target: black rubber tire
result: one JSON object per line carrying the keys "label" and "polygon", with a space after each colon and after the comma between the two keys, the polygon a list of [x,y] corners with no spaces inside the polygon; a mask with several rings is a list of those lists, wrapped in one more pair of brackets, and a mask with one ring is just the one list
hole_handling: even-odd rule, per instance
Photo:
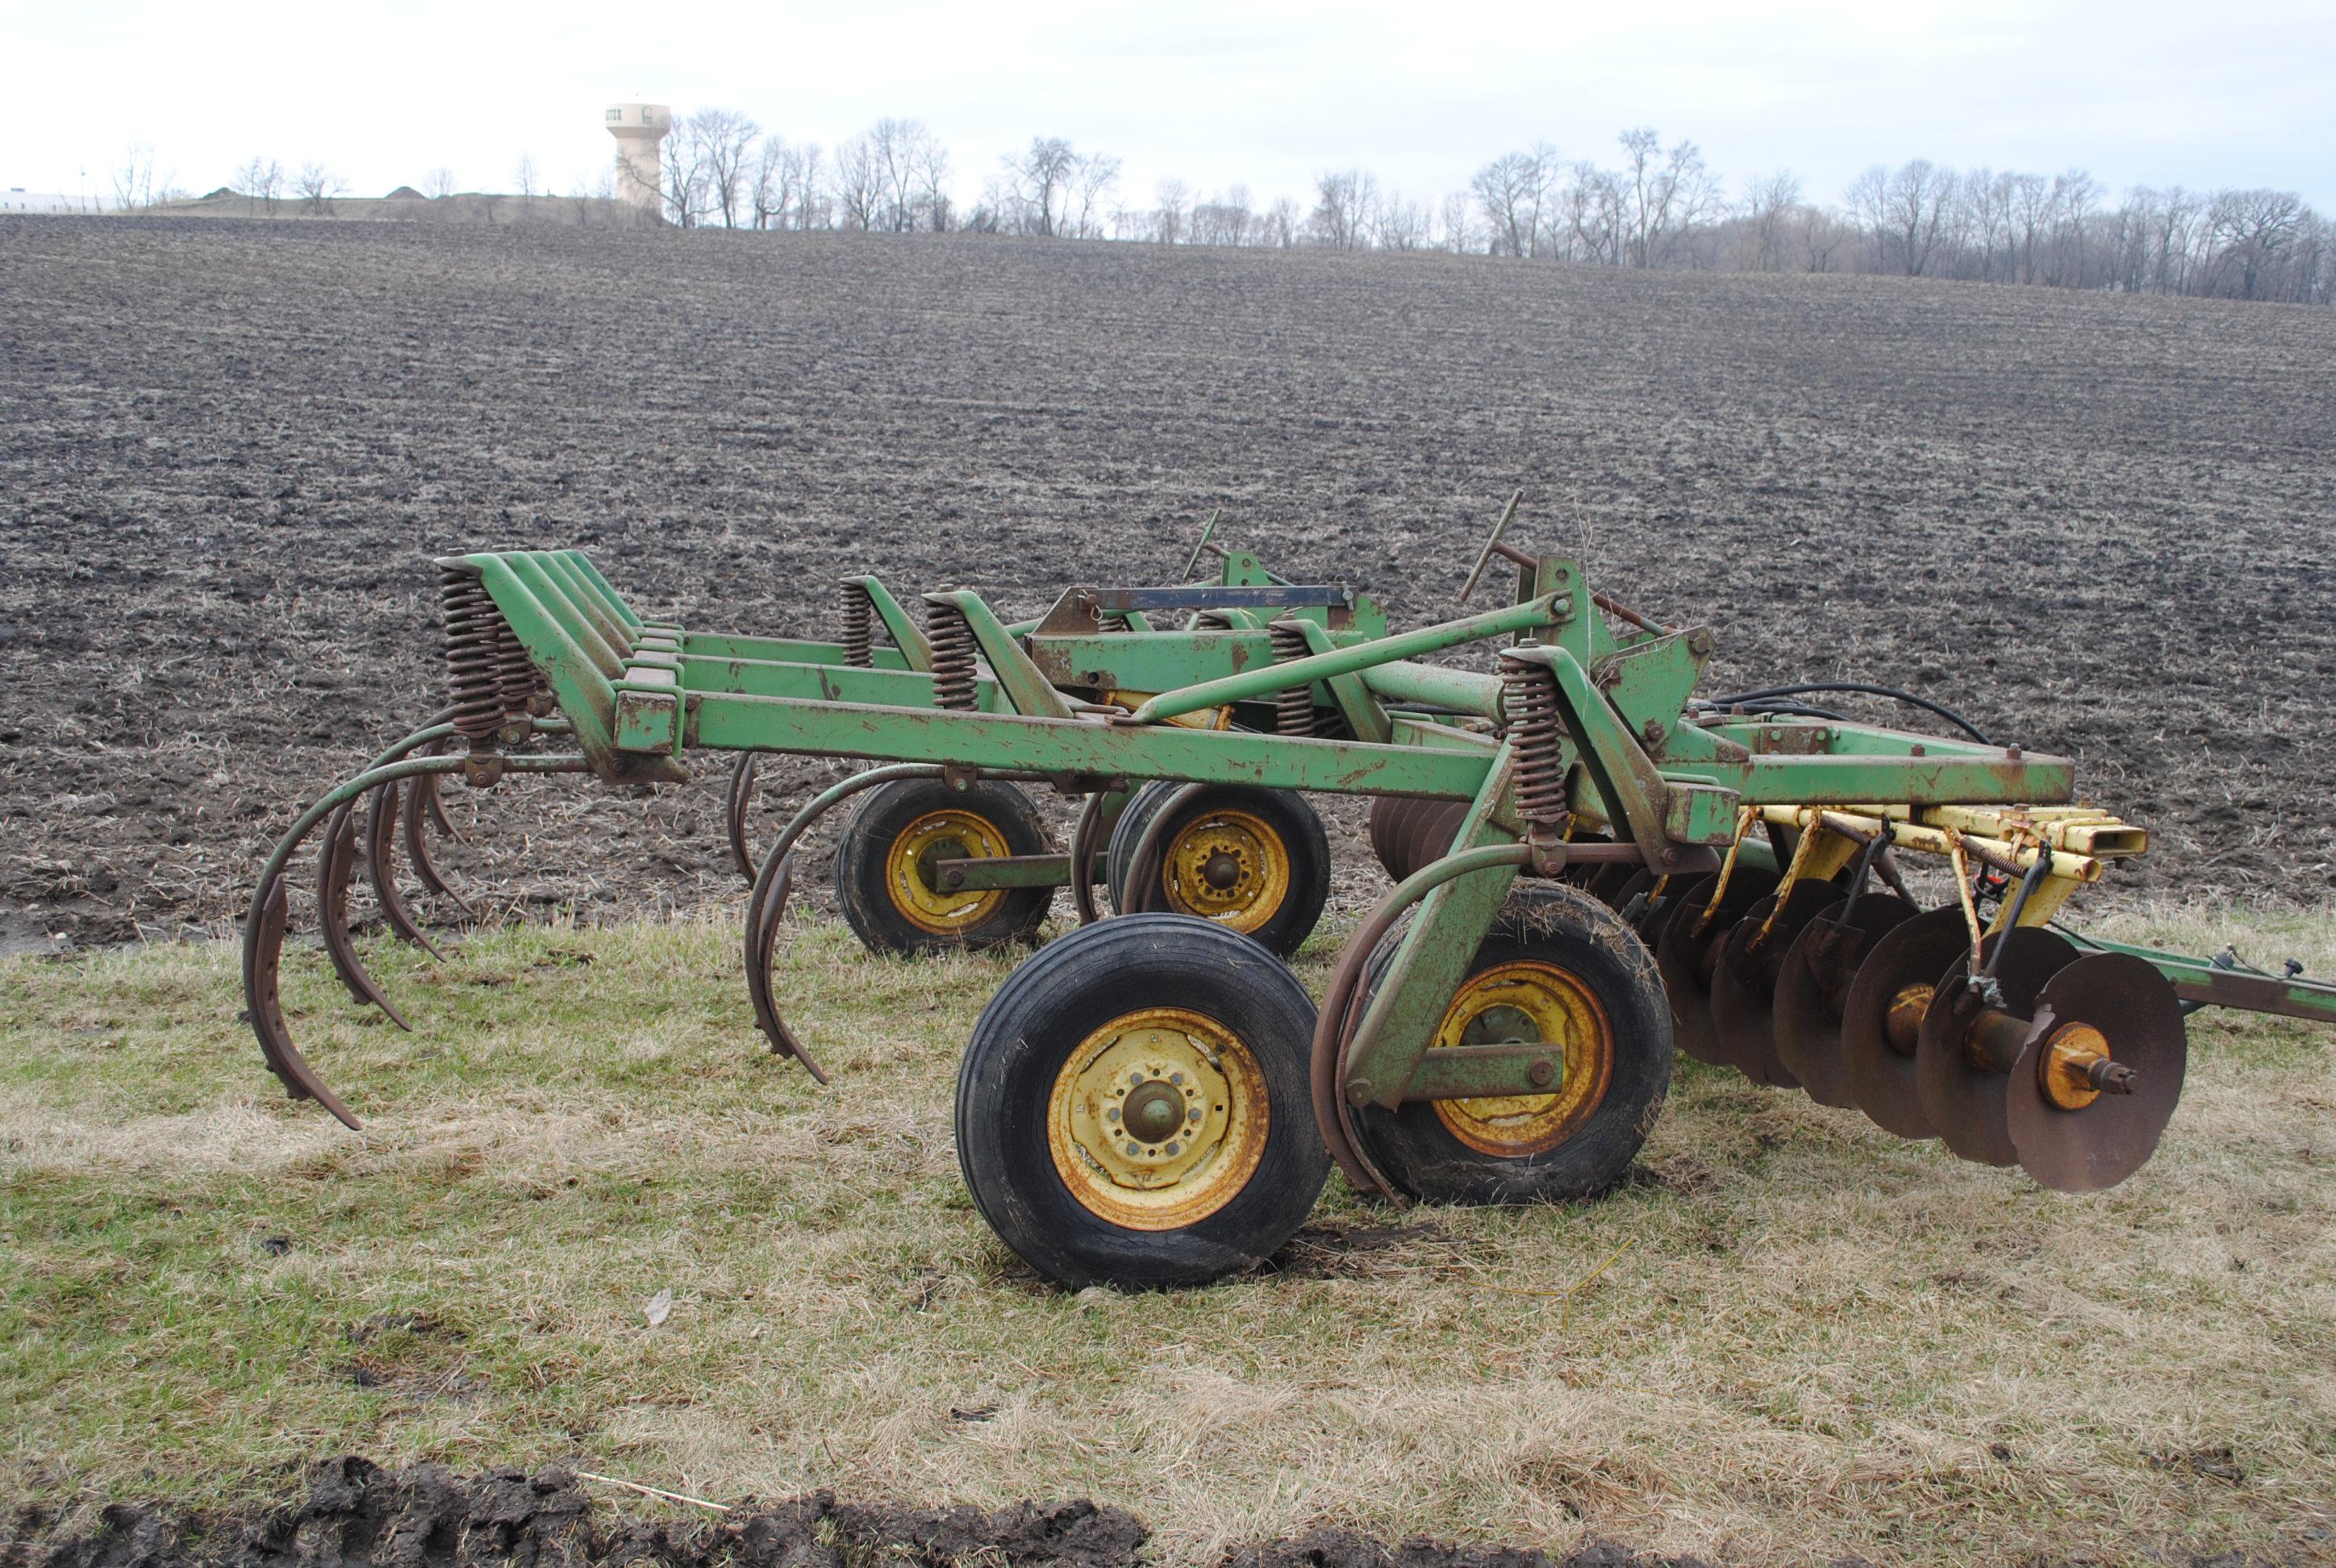
{"label": "black rubber tire", "polygon": [[919,818],[941,810],[958,811],[978,816],[996,830],[1014,856],[1046,854],[1052,847],[1045,822],[1024,790],[1007,783],[980,782],[961,792],[936,778],[902,780],[872,788],[863,795],[835,847],[832,868],[837,901],[845,920],[871,952],[911,958],[940,950],[981,950],[1035,940],[1052,904],[1053,888],[1007,889],[997,908],[978,924],[949,933],[929,930],[912,921],[900,910],[886,888],[887,862],[891,846]]}
{"label": "black rubber tire", "polygon": [[[1261,1263],[1281,1249],[1309,1216],[1329,1172],[1329,1159],[1312,1111],[1308,1064],[1316,1008],[1300,984],[1273,956],[1241,934],[1195,916],[1137,914],[1099,922],[1058,939],[1017,968],[983,1009],[959,1068],[954,1126],[962,1173],[977,1209],[1008,1247],[1039,1271],[1071,1289],[1099,1284],[1132,1289],[1195,1286]],[[1248,1047],[1265,1083],[1267,1129],[1260,1163],[1243,1186],[1212,1214],[1183,1229],[1141,1230],[1117,1225],[1079,1202],[1055,1168],[1047,1136],[1051,1094],[1063,1065],[1090,1033],[1124,1014],[1152,1006],[1173,1006],[1217,1021]]]}
{"label": "black rubber tire", "polygon": [[[1410,1102],[1395,1109],[1366,1105],[1356,1115],[1356,1128],[1372,1161],[1405,1193],[1425,1203],[1501,1203],[1572,1201],[1596,1196],[1624,1176],[1661,1111],[1671,1075],[1673,1054],[1670,1012],[1652,956],[1621,917],[1579,889],[1547,882],[1522,883],[1471,961],[1468,976],[1518,959],[1537,959],[1565,969],[1584,983],[1603,1008],[1612,1029],[1614,1056],[1606,1093],[1596,1107],[1560,1144],[1525,1157],[1504,1157],[1475,1149],[1450,1132],[1430,1102]],[[1366,998],[1391,959],[1408,921],[1382,940],[1367,969]]]}
{"label": "black rubber tire", "polygon": [[[1244,934],[1284,959],[1294,954],[1318,924],[1330,891],[1331,860],[1327,833],[1318,814],[1301,795],[1291,792],[1233,785],[1210,785],[1178,809],[1176,820],[1166,824],[1158,842],[1163,848],[1183,824],[1216,810],[1238,810],[1260,818],[1275,832],[1290,854],[1289,888],[1279,908],[1259,926]],[[1182,913],[1168,907],[1164,882],[1149,890],[1144,899],[1131,904],[1128,887],[1132,858],[1148,823],[1185,784],[1160,779],[1147,784],[1129,800],[1112,833],[1105,855],[1105,887],[1114,910],[1123,914],[1150,910]]]}

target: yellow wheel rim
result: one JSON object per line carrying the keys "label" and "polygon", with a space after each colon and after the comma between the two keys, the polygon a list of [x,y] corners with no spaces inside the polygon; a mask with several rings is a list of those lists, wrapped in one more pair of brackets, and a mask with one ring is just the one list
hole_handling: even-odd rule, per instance
{"label": "yellow wheel rim", "polygon": [[1163,853],[1163,880],[1170,908],[1175,912],[1202,916],[1246,934],[1259,929],[1272,918],[1288,896],[1290,876],[1289,853],[1280,834],[1260,816],[1239,810],[1216,810],[1202,813],[1173,834]]}
{"label": "yellow wheel rim", "polygon": [[1612,1031],[1599,1000],[1575,975],[1547,962],[1520,960],[1496,966],[1468,979],[1447,1010],[1432,1045],[1436,1048],[1533,1040],[1549,1045],[1554,1076],[1552,1093],[1433,1101],[1436,1115],[1456,1139],[1483,1154],[1516,1159],[1546,1151],[1564,1142],[1601,1103],[1611,1081],[1614,1053]]}
{"label": "yellow wheel rim", "polygon": [[885,883],[891,901],[901,916],[923,930],[948,936],[979,927],[993,916],[1006,898],[1005,889],[948,891],[939,886],[938,862],[943,860],[1004,857],[1011,853],[1001,833],[988,820],[966,810],[948,809],[919,816],[894,839],[887,856]]}
{"label": "yellow wheel rim", "polygon": [[1177,1008],[1153,1008],[1123,1014],[1085,1037],[1059,1070],[1050,1097],[1047,1136],[1055,1169],[1077,1203],[1109,1223],[1136,1231],[1163,1231],[1189,1226],[1216,1213],[1245,1188],[1262,1158],[1269,1123],[1265,1081],[1253,1056],[1234,1034],[1212,1018]]}

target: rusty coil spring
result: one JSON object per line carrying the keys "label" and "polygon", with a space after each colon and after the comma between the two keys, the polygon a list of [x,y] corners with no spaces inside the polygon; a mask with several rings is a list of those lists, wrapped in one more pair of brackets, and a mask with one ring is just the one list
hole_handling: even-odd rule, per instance
{"label": "rusty coil spring", "polygon": [[507,618],[497,613],[494,625],[498,685],[502,708],[506,715],[520,715],[530,711],[531,700],[543,687],[542,679]]}
{"label": "rusty coil spring", "polygon": [[1562,755],[1564,731],[1559,715],[1554,671],[1543,665],[1503,657],[1502,663],[1502,706],[1515,766],[1519,813],[1528,823],[1544,825],[1560,824],[1568,817]]}
{"label": "rusty coil spring", "polygon": [[874,605],[865,584],[846,579],[842,585],[842,628],[841,641],[845,664],[856,667],[871,667],[872,661]]}
{"label": "rusty coil spring", "polygon": [[[1312,736],[1316,732],[1316,721],[1310,683],[1303,683],[1275,692],[1276,732],[1286,736]],[[1285,663],[1309,657],[1311,650],[1301,628],[1292,621],[1274,621],[1266,628],[1276,663]]]}
{"label": "rusty coil spring", "polygon": [[1233,623],[1231,617],[1221,611],[1202,610],[1194,615],[1191,628],[1195,630],[1214,630],[1221,631],[1233,629]]}
{"label": "rusty coil spring", "polygon": [[927,636],[930,646],[934,706],[939,708],[969,710],[976,706],[976,641],[971,627],[961,610],[951,605],[929,604]]}
{"label": "rusty coil spring", "polygon": [[441,593],[453,726],[477,748],[492,743],[501,725],[505,706],[501,677],[501,637],[507,634],[502,617],[474,569],[450,566],[443,570]]}

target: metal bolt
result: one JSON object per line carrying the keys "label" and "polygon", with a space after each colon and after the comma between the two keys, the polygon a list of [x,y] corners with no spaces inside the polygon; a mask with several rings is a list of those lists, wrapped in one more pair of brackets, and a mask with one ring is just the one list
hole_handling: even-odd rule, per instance
{"label": "metal bolt", "polygon": [[1555,1064],[1547,1057],[1535,1059],[1528,1068],[1528,1078],[1535,1086],[1545,1086],[1552,1082],[1556,1075]]}

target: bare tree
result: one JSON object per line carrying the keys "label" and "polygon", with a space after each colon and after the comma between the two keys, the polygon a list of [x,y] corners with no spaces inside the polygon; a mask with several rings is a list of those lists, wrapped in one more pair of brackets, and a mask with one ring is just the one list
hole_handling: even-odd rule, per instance
{"label": "bare tree", "polygon": [[1186,212],[1191,203],[1191,189],[1183,179],[1171,177],[1161,180],[1155,186],[1153,220],[1154,238],[1162,244],[1189,243],[1193,237],[1187,231]]}
{"label": "bare tree", "polygon": [[1455,191],[1445,196],[1440,216],[1440,241],[1442,248],[1456,254],[1469,254],[1477,248],[1478,233],[1475,225],[1470,193]]}
{"label": "bare tree", "polygon": [[1752,178],[1747,184],[1742,209],[1754,242],[1758,271],[1777,271],[1784,263],[1786,240],[1785,227],[1787,217],[1801,202],[1801,186],[1798,178],[1787,169]]}
{"label": "bare tree", "polygon": [[660,208],[667,221],[685,229],[698,227],[712,210],[703,140],[690,131],[686,119],[676,121],[659,145]]}
{"label": "bare tree", "polygon": [[1416,250],[1427,245],[1432,230],[1432,219],[1425,203],[1403,198],[1400,193],[1390,192],[1374,203],[1367,218],[1370,241],[1378,248],[1389,250]]}
{"label": "bare tree", "polygon": [[1112,197],[1115,194],[1123,162],[1118,157],[1099,153],[1079,154],[1071,180],[1070,236],[1076,238],[1101,238],[1103,218]]}
{"label": "bare tree", "polygon": [[535,198],[543,186],[537,164],[531,154],[523,153],[515,165],[513,174],[514,181],[522,199],[523,211],[531,217]]}
{"label": "bare tree", "polygon": [[765,135],[756,146],[747,180],[752,228],[759,231],[782,225],[785,208],[784,195],[786,145],[776,133]]}
{"label": "bare tree", "polygon": [[1275,198],[1262,219],[1260,244],[1275,248],[1290,248],[1297,243],[1299,230],[1299,216],[1296,202],[1287,195]]}
{"label": "bare tree", "polygon": [[2253,299],[2266,293],[2266,275],[2273,271],[2303,231],[2311,212],[2294,193],[2259,189],[2217,192],[2207,216],[2218,248],[2212,291],[2229,294],[2235,283],[2238,298]]}
{"label": "bare tree", "polygon": [[1036,137],[1023,154],[1003,160],[1016,209],[1015,226],[1022,232],[1042,236],[1055,236],[1066,224],[1073,183],[1078,173],[1082,161],[1069,141],[1060,137]]}
{"label": "bare tree", "polygon": [[1198,244],[1237,247],[1251,244],[1257,223],[1248,186],[1238,183],[1222,193],[1193,206],[1191,215],[1192,241]]}
{"label": "bare tree", "polygon": [[736,228],[745,211],[750,159],[761,130],[753,120],[739,111],[719,108],[701,109],[676,124],[667,141],[686,139],[692,144],[688,154],[700,172],[705,217],[719,215],[725,228]]}
{"label": "bare tree", "polygon": [[1796,247],[1806,271],[1817,275],[1835,271],[1838,251],[1854,238],[1856,230],[1832,213],[1809,204],[1796,208],[1791,219]]}
{"label": "bare tree", "polygon": [[1647,268],[1660,264],[1675,227],[1690,227],[1710,199],[1709,180],[1698,150],[1692,141],[1681,141],[1664,154],[1655,130],[1642,127],[1625,131],[1618,138],[1626,154],[1620,184],[1628,203],[1622,215],[1623,257],[1633,267]]}
{"label": "bare tree", "polygon": [[822,151],[817,143],[804,143],[789,149],[783,168],[782,209],[788,214],[787,226],[802,230],[825,229],[832,223],[832,208],[822,182]]}
{"label": "bare tree", "polygon": [[950,159],[947,147],[919,122],[910,122],[904,157],[908,201],[923,227],[934,232],[946,232],[955,225],[955,209],[949,193]]}
{"label": "bare tree", "polygon": [[1522,258],[1543,254],[1543,209],[1556,170],[1561,165],[1553,148],[1544,141],[1526,151],[1507,153],[1479,169],[1470,181],[1470,190],[1489,229],[1493,253]]}
{"label": "bare tree", "polygon": [[1314,241],[1330,248],[1348,250],[1365,248],[1368,242],[1368,226],[1378,200],[1375,177],[1360,170],[1322,172],[1316,179],[1317,205],[1308,225]]}
{"label": "bare tree", "polygon": [[294,181],[295,191],[300,198],[303,210],[312,216],[326,216],[333,212],[333,199],[346,192],[348,187],[346,181],[320,162],[310,161],[303,163]]}
{"label": "bare tree", "polygon": [[867,133],[852,136],[838,146],[832,157],[832,188],[840,228],[869,231],[881,227],[887,186],[881,164]]}
{"label": "bare tree", "polygon": [[117,209],[126,209],[149,208],[153,202],[153,150],[151,144],[132,143],[126,148],[122,160],[112,171]]}
{"label": "bare tree", "polygon": [[456,179],[451,168],[443,165],[430,170],[424,177],[422,189],[424,196],[435,200],[449,198],[456,191]]}
{"label": "bare tree", "polygon": [[284,182],[284,174],[280,164],[276,159],[255,156],[238,170],[237,178],[252,212],[256,213],[264,209],[271,217],[277,213]]}

